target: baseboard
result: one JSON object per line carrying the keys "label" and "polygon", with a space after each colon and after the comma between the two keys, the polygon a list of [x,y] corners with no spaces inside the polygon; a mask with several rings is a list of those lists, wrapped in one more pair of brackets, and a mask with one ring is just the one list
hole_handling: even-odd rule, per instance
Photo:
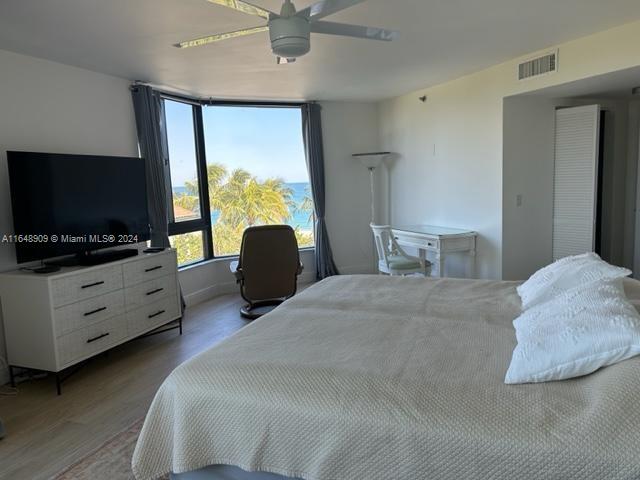
{"label": "baseboard", "polygon": [[369,274],[373,274],[377,273],[372,264],[359,264],[361,265],[338,266],[338,271],[343,275]]}
{"label": "baseboard", "polygon": [[227,282],[208,286],[200,290],[184,295],[184,299],[187,306],[188,307],[196,305],[222,295],[234,293],[238,292],[238,285],[234,282]]}
{"label": "baseboard", "polygon": [[311,271],[309,272],[303,272],[298,278],[298,285],[308,284],[311,283],[315,282],[316,278],[315,271]]}
{"label": "baseboard", "polygon": [[[237,293],[239,288],[235,282],[227,282],[208,286],[203,289],[191,293],[184,296],[185,302],[188,308],[223,295]],[[315,272],[303,272],[298,278],[298,284],[307,284],[315,281]]]}
{"label": "baseboard", "polygon": [[9,372],[7,364],[7,359],[3,358],[0,358],[0,385],[4,385],[10,382],[10,378]]}
{"label": "baseboard", "polygon": [[[238,292],[238,285],[234,282],[226,282],[208,286],[195,292],[184,295],[184,297],[187,307],[194,306],[222,295],[230,294]],[[337,267],[340,273],[345,275],[364,274],[371,274],[376,273],[371,265],[367,264],[362,265],[342,266]],[[298,284],[303,285],[315,282],[315,271],[304,271],[298,278]]]}

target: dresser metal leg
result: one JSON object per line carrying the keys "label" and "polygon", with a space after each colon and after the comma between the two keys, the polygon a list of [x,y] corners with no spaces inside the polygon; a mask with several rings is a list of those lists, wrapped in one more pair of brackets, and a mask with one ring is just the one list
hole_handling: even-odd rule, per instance
{"label": "dresser metal leg", "polygon": [[61,394],[61,390],[62,380],[60,376],[60,372],[56,373],[56,383],[57,395],[60,396]]}
{"label": "dresser metal leg", "polygon": [[183,331],[183,330],[182,326],[183,328],[182,322],[183,318],[181,316],[179,319],[179,334],[182,335]]}
{"label": "dresser metal leg", "polygon": [[14,373],[13,366],[9,365],[10,383],[11,387],[14,388],[16,387],[15,377]]}

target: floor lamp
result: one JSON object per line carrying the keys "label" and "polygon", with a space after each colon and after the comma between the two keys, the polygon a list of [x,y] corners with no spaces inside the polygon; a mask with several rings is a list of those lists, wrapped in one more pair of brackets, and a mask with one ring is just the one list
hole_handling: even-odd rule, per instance
{"label": "floor lamp", "polygon": [[353,154],[352,156],[360,161],[362,165],[368,169],[370,174],[370,184],[371,206],[371,223],[376,224],[375,207],[374,173],[374,171],[382,164],[384,159],[391,155],[391,152],[373,152],[371,153],[363,153]]}

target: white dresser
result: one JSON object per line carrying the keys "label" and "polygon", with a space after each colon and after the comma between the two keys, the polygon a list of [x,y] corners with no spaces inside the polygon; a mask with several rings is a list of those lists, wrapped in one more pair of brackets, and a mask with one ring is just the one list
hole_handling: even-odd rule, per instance
{"label": "white dresser", "polygon": [[98,266],[64,268],[57,273],[41,274],[20,270],[0,274],[0,295],[9,365],[13,383],[13,368],[20,367],[56,373],[57,389],[60,394],[60,384],[65,378],[62,372],[99,353],[174,321],[182,334],[181,309],[175,249],[168,249],[158,253],[143,254]]}

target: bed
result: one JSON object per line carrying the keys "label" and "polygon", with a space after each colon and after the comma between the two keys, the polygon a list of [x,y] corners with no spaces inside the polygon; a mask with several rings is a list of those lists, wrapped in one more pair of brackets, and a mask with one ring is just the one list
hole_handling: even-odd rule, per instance
{"label": "bed", "polygon": [[[157,478],[172,471],[175,479],[236,479],[265,480],[292,478],[308,480],[399,479],[476,480],[577,479],[640,479],[640,359],[636,357],[579,379],[538,384],[504,385],[503,380],[516,342],[512,322],[521,310],[515,282],[372,276],[337,276],[317,283],[217,346],[180,365],[164,382],[151,405],[135,450],[132,467],[138,480]],[[625,289],[632,302],[640,299],[640,282],[625,280]]]}

